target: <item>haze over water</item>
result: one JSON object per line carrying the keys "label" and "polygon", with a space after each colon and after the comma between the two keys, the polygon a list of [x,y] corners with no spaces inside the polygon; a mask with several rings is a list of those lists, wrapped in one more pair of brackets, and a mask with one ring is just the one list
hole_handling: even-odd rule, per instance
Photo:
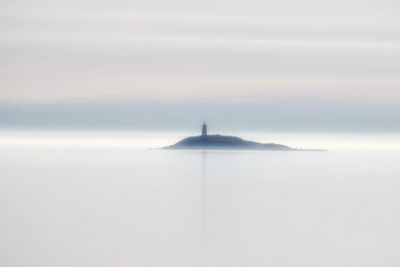
{"label": "haze over water", "polygon": [[[172,144],[185,137],[193,135],[199,135],[199,132],[191,131],[174,131],[118,130],[113,129],[107,130],[58,130],[38,129],[22,130],[11,129],[7,130],[0,130],[0,146],[56,146],[67,147],[71,146],[98,147],[117,147],[151,149],[158,149]],[[211,134],[222,133],[220,134],[239,136],[245,139],[256,141],[263,143],[278,143],[287,145],[294,148],[336,150],[400,150],[400,134],[393,132],[379,133],[367,132],[363,133],[357,132],[353,133],[349,132],[304,132],[252,131],[223,131],[217,132],[213,128]]]}
{"label": "haze over water", "polygon": [[[396,267],[400,266],[400,179],[400,5],[398,0],[286,0],[274,1],[252,0],[167,0],[13,0],[1,1],[0,18],[0,267],[121,267]],[[168,151],[156,149],[171,144],[189,135],[196,135],[203,121],[208,122],[210,134],[232,135],[264,143],[274,142],[295,148],[327,149],[327,152],[209,151]]]}
{"label": "haze over water", "polygon": [[[63,266],[247,266],[315,267],[324,266],[360,267],[369,266],[399,266],[398,250],[400,246],[400,215],[397,205],[400,200],[400,150],[345,148],[324,152],[212,151],[178,151],[150,150],[138,145],[140,134],[112,133],[57,133],[21,135],[12,134],[13,140],[3,132],[0,141],[0,178],[1,225],[0,229],[1,265],[42,267]],[[176,137],[161,134],[156,136],[160,144]]]}

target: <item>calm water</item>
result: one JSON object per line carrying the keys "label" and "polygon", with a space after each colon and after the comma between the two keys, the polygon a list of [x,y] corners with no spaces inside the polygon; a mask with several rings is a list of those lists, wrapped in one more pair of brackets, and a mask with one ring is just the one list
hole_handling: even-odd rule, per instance
{"label": "calm water", "polygon": [[375,266],[400,267],[400,151],[357,151],[301,152],[236,152],[166,151],[111,147],[97,147],[24,146],[0,146],[0,266],[46,267],[83,266],[87,267],[132,266],[192,267],[203,266],[238,267],[247,266],[318,267],[325,266],[356,267]]}

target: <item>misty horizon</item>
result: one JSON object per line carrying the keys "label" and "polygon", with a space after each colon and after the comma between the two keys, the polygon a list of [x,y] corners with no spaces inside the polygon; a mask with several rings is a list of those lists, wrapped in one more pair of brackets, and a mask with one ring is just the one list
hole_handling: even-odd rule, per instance
{"label": "misty horizon", "polygon": [[372,108],[361,104],[338,105],[315,102],[310,103],[282,102],[220,103],[210,102],[206,103],[190,102],[183,103],[153,102],[126,102],[120,103],[105,102],[101,103],[44,103],[0,104],[0,129],[104,129],[161,130],[176,131],[192,129],[198,124],[206,120],[218,129],[246,131],[296,131],[305,132],[309,131],[324,132],[391,132],[396,133],[400,131],[400,106],[383,105],[377,105]]}
{"label": "misty horizon", "polygon": [[149,267],[399,267],[400,215],[398,205],[400,198],[400,0],[201,0],[0,0],[0,267],[121,267],[126,266]]}

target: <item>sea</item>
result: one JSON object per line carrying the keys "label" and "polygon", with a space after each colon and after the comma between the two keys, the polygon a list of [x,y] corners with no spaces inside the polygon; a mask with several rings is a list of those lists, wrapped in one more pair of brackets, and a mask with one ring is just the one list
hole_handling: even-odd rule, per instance
{"label": "sea", "polygon": [[20,131],[2,130],[0,134],[0,266],[9,267],[111,267],[133,266],[142,267],[386,267],[400,267],[400,134],[365,133],[241,133],[244,138],[257,141],[282,143],[298,148],[326,149],[326,151],[197,151],[162,150],[158,148],[178,141],[185,133],[153,133],[121,131]]}

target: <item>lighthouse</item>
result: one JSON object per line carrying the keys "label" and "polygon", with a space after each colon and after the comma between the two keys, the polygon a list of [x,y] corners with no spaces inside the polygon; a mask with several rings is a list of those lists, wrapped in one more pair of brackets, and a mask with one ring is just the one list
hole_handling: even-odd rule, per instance
{"label": "lighthouse", "polygon": [[207,136],[207,126],[205,122],[204,122],[202,126],[202,136]]}

